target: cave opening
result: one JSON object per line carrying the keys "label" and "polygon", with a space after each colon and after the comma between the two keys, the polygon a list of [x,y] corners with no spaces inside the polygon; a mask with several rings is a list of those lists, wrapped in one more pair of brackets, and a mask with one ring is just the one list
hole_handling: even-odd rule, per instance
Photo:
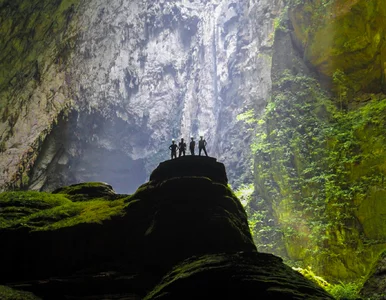
{"label": "cave opening", "polygon": [[43,143],[30,177],[29,190],[52,191],[59,187],[84,182],[105,182],[111,185],[117,193],[126,194],[132,193],[143,183],[147,180],[144,159],[133,159],[133,148],[139,144],[146,144],[146,140],[138,136],[138,131],[128,123],[116,117],[107,118],[96,112],[91,113],[83,111],[77,112],[73,111],[66,117],[61,117]]}

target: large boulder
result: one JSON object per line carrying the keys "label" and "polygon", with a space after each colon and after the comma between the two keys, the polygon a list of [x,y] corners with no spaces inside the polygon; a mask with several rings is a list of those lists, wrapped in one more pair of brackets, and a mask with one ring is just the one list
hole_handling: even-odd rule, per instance
{"label": "large boulder", "polygon": [[182,299],[201,299],[204,294],[206,299],[250,299],[254,297],[262,299],[334,299],[324,291],[284,264],[280,258],[270,254],[251,252],[243,252],[228,254],[224,253],[195,257],[182,262],[163,278],[160,284],[155,287],[146,297],[145,300]]}

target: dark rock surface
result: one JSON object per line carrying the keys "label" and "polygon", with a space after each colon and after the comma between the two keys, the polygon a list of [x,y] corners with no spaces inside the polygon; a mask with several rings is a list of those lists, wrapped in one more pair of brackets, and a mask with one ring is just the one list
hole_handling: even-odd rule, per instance
{"label": "dark rock surface", "polygon": [[170,273],[165,276],[160,284],[145,298],[146,300],[157,299],[201,299],[202,295],[205,294],[206,299],[252,299],[255,297],[259,299],[331,299],[324,291],[315,289],[314,284],[304,279],[302,275],[294,271],[289,267],[283,264],[281,259],[275,256],[270,254],[251,252],[241,252],[239,253],[225,254],[225,253],[202,256],[189,259],[176,266]]}
{"label": "dark rock surface", "polygon": [[379,256],[379,259],[375,262],[371,271],[367,277],[364,285],[361,290],[360,295],[365,299],[385,299],[386,289],[386,250]]}
{"label": "dark rock surface", "polygon": [[162,163],[154,170],[150,176],[150,181],[158,181],[176,177],[184,177],[199,176],[206,177],[212,180],[220,183],[227,184],[228,182],[225,167],[222,163],[218,163],[215,158],[203,156],[182,156],[177,159],[173,160],[166,161]]}
{"label": "dark rock surface", "polygon": [[99,198],[111,199],[112,200],[117,198],[117,195],[113,189],[112,186],[104,183],[94,183],[90,182],[92,183],[87,183],[75,184],[67,187],[63,187],[59,188],[52,192],[52,194],[64,194],[71,197],[70,198],[73,202],[80,198],[84,200],[88,199]]}
{"label": "dark rock surface", "polygon": [[[63,209],[72,198],[83,208],[82,212],[93,209],[95,203],[110,203],[109,209],[121,209],[120,213],[116,213],[105,219],[87,217],[83,222],[72,225],[61,223],[55,227],[33,227],[22,218],[18,224],[0,229],[0,239],[2,243],[0,250],[0,284],[19,290],[31,292],[43,299],[143,299],[194,299],[206,294],[223,298],[244,299],[254,294],[269,297],[274,296],[280,299],[329,299],[328,294],[282,263],[281,259],[270,255],[258,253],[251,237],[246,214],[240,202],[225,184],[226,175],[223,165],[210,158],[187,157],[163,163],[152,175],[152,180],[140,187],[133,196],[115,195],[107,184],[91,183],[63,188],[55,194],[42,194],[68,198],[64,205],[53,209]],[[0,199],[0,216],[3,221],[10,203]],[[54,222],[47,212],[39,222]],[[192,176],[182,172],[192,162],[195,166],[190,171]],[[87,196],[98,199],[87,202]],[[170,168],[177,171],[172,177]],[[75,197],[77,190],[82,201]],[[208,162],[200,167],[198,162]]]}

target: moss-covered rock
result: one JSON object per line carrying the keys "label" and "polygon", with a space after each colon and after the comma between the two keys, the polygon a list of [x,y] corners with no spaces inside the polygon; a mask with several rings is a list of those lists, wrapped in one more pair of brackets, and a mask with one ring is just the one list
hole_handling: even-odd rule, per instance
{"label": "moss-covered rock", "polygon": [[0,286],[0,299],[5,300],[40,300],[40,298],[36,297],[36,296],[29,292],[20,291],[4,286]]}
{"label": "moss-covered rock", "polygon": [[105,183],[95,182],[90,182],[86,183],[76,184],[66,187],[59,188],[53,191],[52,194],[64,194],[68,196],[72,201],[81,201],[98,198],[102,198],[108,200],[113,200],[123,196],[121,195],[117,195],[113,189],[111,185]]}
{"label": "moss-covered rock", "polygon": [[386,45],[384,38],[386,31],[384,20],[386,16],[386,8],[382,0],[369,1],[363,0],[348,1],[344,0],[336,0],[332,1],[306,1],[289,8],[291,22],[293,26],[294,37],[304,56],[305,60],[313,66],[321,74],[331,79],[336,71],[340,70],[345,73],[352,84],[351,88],[355,91],[377,92],[385,91],[385,77]]}
{"label": "moss-covered rock", "polygon": [[[195,299],[203,295],[224,298],[248,299],[254,293],[268,297],[277,296],[281,299],[330,299],[329,295],[299,274],[283,264],[281,259],[272,255],[257,253],[248,225],[247,216],[240,202],[229,187],[222,182],[226,176],[224,166],[212,160],[207,167],[199,162],[208,161],[207,158],[191,157],[184,160],[170,161],[162,164],[162,171],[149,182],[143,185],[131,196],[115,195],[109,186],[101,183],[86,183],[62,188],[54,194],[33,192],[12,192],[0,194],[0,215],[1,219],[0,238],[2,245],[0,249],[0,283],[17,290],[28,291],[44,299],[104,299],[108,298],[142,299],[152,290],[147,299]],[[201,166],[198,174],[193,169],[189,177],[186,168],[187,163],[196,163]],[[174,175],[164,169],[169,167],[175,171]],[[76,202],[77,196],[86,198]],[[219,178],[217,182],[209,178]]]}
{"label": "moss-covered rock", "polygon": [[[30,191],[24,192],[5,192],[0,194],[0,230],[17,230],[26,229],[30,232],[37,231],[47,231],[56,230],[67,227],[72,227],[79,224],[90,223],[101,223],[114,217],[121,216],[125,214],[124,210],[127,205],[125,202],[125,195],[117,196],[107,185],[92,183],[85,183],[60,189],[61,193],[68,190],[69,194],[59,193],[54,194]],[[109,193],[106,197],[106,189]],[[78,202],[81,198],[82,202]]]}
{"label": "moss-covered rock", "polygon": [[[273,90],[264,115],[258,122],[256,143],[253,148],[256,152],[255,165],[255,189],[257,197],[253,205],[256,211],[262,210],[266,211],[265,218],[258,221],[271,229],[258,234],[261,245],[279,226],[282,240],[276,239],[272,249],[275,253],[283,255],[305,266],[311,266],[314,271],[330,280],[354,280],[366,275],[374,259],[385,246],[385,232],[381,216],[385,199],[385,173],[386,152],[385,128],[386,97],[382,94],[366,94],[363,88],[359,94],[348,85],[351,80],[343,80],[346,75],[339,77],[339,86],[347,90],[345,95],[331,93],[318,81],[320,72],[317,68],[315,73],[299,49],[298,41],[292,37],[292,19],[288,20],[284,18],[282,27],[278,28],[275,37],[275,47],[272,65]],[[299,10],[310,18],[322,10],[309,10],[311,5],[322,5],[319,1],[302,3],[289,9],[290,13]],[[320,23],[307,23],[311,30],[319,30]]]}
{"label": "moss-covered rock", "polygon": [[[1,220],[0,237],[2,244],[0,251],[0,262],[2,269],[0,276],[0,283],[27,281],[21,288],[30,291],[43,298],[54,298],[55,292],[71,296],[88,291],[90,296],[103,294],[107,288],[115,292],[128,287],[125,292],[143,296],[172,266],[185,259],[195,255],[236,252],[241,251],[256,252],[248,225],[247,216],[240,202],[227,185],[214,181],[205,176],[164,177],[160,177],[139,187],[136,193],[130,196],[112,194],[110,186],[99,183],[88,183],[62,188],[56,194],[32,192],[8,192],[0,194],[0,214]],[[81,276],[91,287],[93,282],[98,288],[87,289],[85,285],[80,284],[77,276]],[[41,282],[33,280],[57,276],[61,279]],[[218,170],[217,178],[227,177],[221,165]],[[205,160],[205,158],[193,157],[189,160]],[[169,162],[174,169],[179,166],[174,162]],[[214,172],[209,165],[208,176]],[[185,169],[185,163],[181,163],[180,168]],[[11,287],[20,288],[17,283]],[[205,165],[201,171],[205,173]]]}
{"label": "moss-covered rock", "polygon": [[0,121],[0,167],[2,171],[0,175],[0,191],[28,186],[30,173],[35,162],[42,143],[59,117],[66,114],[72,105],[72,97],[68,90],[68,83],[69,77],[65,74],[67,64],[75,46],[78,34],[77,19],[77,14],[81,0],[62,0],[54,1],[42,0],[22,1],[18,0],[12,1],[5,0],[0,2]]}
{"label": "moss-covered rock", "polygon": [[281,259],[270,254],[254,253],[238,253],[234,254],[217,254],[191,258],[179,264],[168,274],[163,278],[161,283],[144,298],[148,300],[153,299],[198,299],[204,297],[210,299],[249,299],[255,295],[261,299],[275,298],[276,299],[334,299],[328,293],[310,281],[306,279],[300,274],[282,263]]}

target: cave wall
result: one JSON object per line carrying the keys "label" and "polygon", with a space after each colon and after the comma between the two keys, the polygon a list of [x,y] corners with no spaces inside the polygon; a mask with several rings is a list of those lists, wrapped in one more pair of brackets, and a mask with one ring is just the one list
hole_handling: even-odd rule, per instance
{"label": "cave wall", "polygon": [[72,98],[69,89],[66,67],[77,38],[77,17],[76,12],[79,8],[79,1],[0,1],[0,38],[1,42],[0,61],[0,162],[0,190],[28,184],[29,174],[38,155],[37,150],[42,142],[50,132],[60,113],[68,109],[71,105]]}
{"label": "cave wall", "polygon": [[[33,11],[37,1],[27,5],[22,0],[16,5],[5,4],[8,10],[1,19],[3,23],[10,22],[6,16],[12,14],[21,20],[27,6],[31,15],[31,23],[11,29],[22,43],[32,45],[25,54],[39,52],[39,59],[32,60],[28,70],[38,67],[38,81],[32,77],[30,85],[23,81],[15,89],[5,81],[2,87],[2,111],[0,161],[4,170],[0,178],[1,190],[21,187],[51,189],[56,185],[78,182],[86,177],[76,175],[75,170],[85,173],[103,173],[103,168],[93,170],[92,163],[87,157],[94,157],[93,162],[119,154],[115,162],[131,161],[137,166],[118,173],[125,177],[139,169],[147,175],[159,162],[169,158],[168,147],[172,138],[179,139],[204,134],[208,143],[208,152],[226,164],[231,184],[236,185],[252,181],[252,157],[249,147],[253,133],[251,126],[237,120],[237,115],[251,109],[259,112],[263,108],[270,89],[270,55],[273,38],[273,20],[280,11],[282,1],[233,0],[203,1],[109,1],[63,1],[54,5],[38,6],[39,12]],[[61,142],[63,146],[53,146],[46,135],[60,136],[69,129],[59,127],[66,124],[70,120],[72,130],[78,134],[79,143]],[[18,39],[9,32],[4,32],[2,37],[5,43],[14,44]],[[48,34],[28,40],[27,36],[40,30]],[[2,64],[1,69],[12,69],[16,59]],[[101,177],[114,187],[113,177]],[[56,160],[64,150],[68,159]],[[28,61],[24,56],[17,59],[23,65]],[[20,100],[19,93],[25,94],[28,101]],[[44,24],[39,18],[50,15]],[[100,176],[92,176],[87,179],[101,180]],[[43,68],[44,64],[51,65],[50,71]],[[86,143],[93,146],[83,152]],[[59,116],[64,119],[54,126]],[[75,110],[77,118],[69,118]],[[45,153],[52,151],[49,160]],[[97,126],[96,131],[85,130]],[[47,175],[56,173],[56,179]],[[70,137],[64,134],[63,142]],[[90,120],[89,125],[82,120]]]}
{"label": "cave wall", "polygon": [[[382,93],[384,89],[384,23],[379,21],[384,17],[384,8],[379,1],[290,1],[276,26],[274,49],[272,61],[272,94],[264,114],[258,123],[255,159],[255,187],[257,194],[252,208],[260,213],[257,224],[262,227],[256,238],[261,250],[274,252],[290,259],[293,263],[311,267],[313,271],[333,281],[342,280],[357,280],[368,273],[374,261],[385,247],[386,235],[384,228],[383,205],[386,195],[384,179],[386,174],[385,129],[386,96]],[[277,238],[269,240],[269,235]]]}

